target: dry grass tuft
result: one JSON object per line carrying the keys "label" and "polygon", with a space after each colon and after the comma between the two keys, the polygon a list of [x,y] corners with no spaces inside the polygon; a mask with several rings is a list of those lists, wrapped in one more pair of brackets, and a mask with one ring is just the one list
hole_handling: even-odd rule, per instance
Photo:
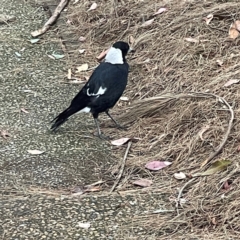
{"label": "dry grass tuft", "polygon": [[[193,96],[187,97],[190,92],[198,92],[215,94],[225,99],[234,110],[235,118],[228,140],[218,156],[214,160],[227,159],[232,161],[231,166],[225,171],[206,177],[198,178],[194,181],[184,190],[183,197],[187,202],[177,213],[136,216],[132,225],[140,225],[159,233],[162,237],[170,234],[177,239],[188,232],[189,236],[198,237],[205,236],[205,239],[237,239],[240,229],[239,215],[240,203],[238,199],[240,195],[239,190],[240,183],[238,157],[240,120],[239,111],[239,85],[223,86],[229,79],[239,79],[240,74],[239,47],[240,43],[239,38],[232,40],[228,38],[228,31],[230,26],[235,20],[240,19],[240,6],[238,1],[200,1],[196,0],[166,1],[102,1],[98,3],[98,8],[94,11],[87,11],[92,2],[84,0],[73,6],[70,3],[68,19],[72,22],[68,31],[74,31],[77,37],[86,36],[86,42],[79,43],[79,47],[87,50],[80,58],[77,51],[70,51],[69,55],[72,60],[72,67],[87,62],[92,68],[98,64],[94,57],[119,39],[127,41],[131,35],[135,39],[134,46],[136,53],[128,58],[131,69],[128,86],[124,95],[130,98],[130,103],[120,101],[116,107],[112,110],[113,114],[119,116],[119,121],[128,125],[128,131],[124,132],[106,127],[105,132],[117,138],[122,137],[133,137],[140,138],[139,142],[133,143],[127,162],[126,169],[119,190],[123,191],[132,188],[130,181],[140,177],[152,178],[154,182],[153,187],[148,191],[158,191],[169,196],[169,208],[173,208],[175,202],[170,199],[176,199],[178,189],[184,185],[184,181],[178,181],[171,177],[173,173],[180,171],[190,174],[199,170],[202,163],[218,147],[225,135],[229,124],[229,111],[215,98],[206,96],[202,97]],[[148,160],[162,159],[174,162],[171,166],[165,170],[154,173],[144,170],[144,165]],[[154,21],[149,27],[140,27],[143,22],[153,18],[153,13],[163,6],[167,7],[168,11],[154,17]],[[214,18],[208,26],[203,19],[209,14],[213,14]],[[124,151],[123,147],[114,151],[116,156],[122,158]],[[229,190],[222,189],[223,183],[228,180],[231,184]],[[208,128],[203,134],[203,139],[198,135],[207,124]],[[184,40],[191,37],[199,41],[194,43]],[[218,60],[224,62],[221,67],[217,62]]]}

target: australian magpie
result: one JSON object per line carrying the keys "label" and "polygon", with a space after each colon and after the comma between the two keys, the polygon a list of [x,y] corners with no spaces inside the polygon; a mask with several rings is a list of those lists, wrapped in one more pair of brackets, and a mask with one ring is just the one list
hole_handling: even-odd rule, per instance
{"label": "australian magpie", "polygon": [[94,119],[97,129],[98,136],[101,138],[106,138],[101,133],[98,121],[98,117],[99,113],[105,112],[118,127],[120,126],[113,118],[109,113],[109,109],[113,107],[119,99],[123,93],[126,88],[129,68],[128,64],[125,57],[130,50],[130,46],[125,42],[119,41],[114,43],[107,53],[104,60],[94,71],[88,81],[79,92],[73,99],[69,107],[52,120],[53,124],[51,127],[52,130],[55,130],[61,125],[72,115],[78,112],[90,112]]}

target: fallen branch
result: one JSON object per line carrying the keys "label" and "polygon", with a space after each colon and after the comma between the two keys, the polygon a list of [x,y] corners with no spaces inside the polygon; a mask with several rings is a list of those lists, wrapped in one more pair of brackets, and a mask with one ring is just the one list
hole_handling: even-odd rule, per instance
{"label": "fallen branch", "polygon": [[124,169],[128,153],[130,149],[132,142],[133,141],[129,141],[128,144],[123,160],[121,166],[121,170],[120,168],[119,174],[110,192],[111,193],[114,191],[120,180],[122,176]]}
{"label": "fallen branch", "polygon": [[53,14],[49,19],[44,25],[42,28],[31,33],[32,37],[36,37],[45,33],[53,24],[58,18],[60,15],[60,14],[65,7],[66,7],[69,2],[69,0],[61,0],[61,1],[57,7],[56,8]]}

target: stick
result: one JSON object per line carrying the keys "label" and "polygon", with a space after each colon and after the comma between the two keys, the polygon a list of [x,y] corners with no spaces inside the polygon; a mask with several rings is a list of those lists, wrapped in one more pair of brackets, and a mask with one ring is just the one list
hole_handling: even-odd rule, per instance
{"label": "stick", "polygon": [[231,116],[229,121],[227,130],[222,141],[219,145],[217,149],[212,153],[210,155],[201,165],[201,168],[210,162],[214,157],[218,155],[224,146],[228,138],[231,131],[232,126],[233,124],[234,116],[234,112],[232,108],[229,104],[224,98],[213,95],[216,97],[224,104],[228,107]]}
{"label": "stick", "polygon": [[61,1],[57,7],[56,8],[53,14],[49,19],[44,25],[42,28],[31,33],[32,37],[36,37],[45,33],[57,19],[60,15],[60,14],[62,11],[66,6],[69,2],[69,0],[61,0]]}
{"label": "stick", "polygon": [[123,160],[121,166],[121,170],[120,168],[119,174],[110,192],[111,193],[114,191],[120,180],[122,176],[126,161],[128,153],[130,149],[132,142],[133,141],[129,141],[128,144]]}

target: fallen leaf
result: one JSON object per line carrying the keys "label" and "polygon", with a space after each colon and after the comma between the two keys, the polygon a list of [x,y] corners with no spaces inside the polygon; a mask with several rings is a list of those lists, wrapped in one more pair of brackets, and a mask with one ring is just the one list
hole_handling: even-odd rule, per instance
{"label": "fallen leaf", "polygon": [[224,65],[223,64],[223,61],[221,60],[217,60],[216,63],[220,66]]}
{"label": "fallen leaf", "polygon": [[236,20],[234,24],[234,26],[240,33],[240,20]]}
{"label": "fallen leaf", "polygon": [[145,27],[151,25],[155,19],[154,18],[147,21],[146,21],[140,26]]}
{"label": "fallen leaf", "polygon": [[66,55],[58,54],[53,53],[52,56],[56,59],[60,59],[64,57]]}
{"label": "fallen leaf", "polygon": [[29,153],[33,155],[39,155],[43,153],[44,153],[44,151],[36,150],[27,150],[28,152]]}
{"label": "fallen leaf", "polygon": [[162,8],[164,7],[160,8],[156,13],[153,14],[156,15],[161,14],[162,13],[168,10],[166,9],[168,8]]}
{"label": "fallen leaf", "polygon": [[97,7],[97,3],[94,2],[90,7],[88,10],[88,11],[95,10]]}
{"label": "fallen leaf", "polygon": [[240,144],[237,148],[237,151],[240,152]]}
{"label": "fallen leaf", "polygon": [[222,188],[225,190],[229,190],[231,187],[227,179],[224,183]]}
{"label": "fallen leaf", "polygon": [[84,64],[80,65],[82,66],[77,67],[77,71],[75,72],[79,72],[86,71],[88,68],[88,64],[86,63]]}
{"label": "fallen leaf", "polygon": [[152,185],[152,181],[148,179],[138,179],[140,180],[133,181],[132,184],[137,185],[143,187],[148,187]]}
{"label": "fallen leaf", "polygon": [[10,135],[6,130],[1,130],[1,136],[5,139],[6,139],[11,136]]}
{"label": "fallen leaf", "polygon": [[72,22],[69,18],[66,23],[70,25],[72,24]]}
{"label": "fallen leaf", "polygon": [[25,108],[21,108],[20,110],[25,113],[29,113]]}
{"label": "fallen leaf", "polygon": [[129,38],[129,42],[131,45],[134,44],[135,40],[133,36],[130,36]]}
{"label": "fallen leaf", "polygon": [[73,5],[74,5],[79,2],[79,0],[75,0],[73,3]]}
{"label": "fallen leaf", "polygon": [[30,39],[30,42],[33,44],[38,42],[39,41],[41,40],[37,38],[34,39]]}
{"label": "fallen leaf", "polygon": [[109,50],[109,49],[102,51],[96,58],[99,60],[101,60],[105,57]]}
{"label": "fallen leaf", "polygon": [[120,96],[120,100],[125,101],[129,101],[129,98],[127,97],[122,96],[121,98]]}
{"label": "fallen leaf", "polygon": [[178,172],[180,173],[174,173],[174,178],[179,180],[186,179],[186,175],[182,172]]}
{"label": "fallen leaf", "polygon": [[212,217],[212,224],[216,225],[217,223],[215,216],[213,219]]}
{"label": "fallen leaf", "polygon": [[91,224],[88,222],[84,223],[78,222],[77,226],[81,228],[88,229],[90,228]]}
{"label": "fallen leaf", "polygon": [[201,140],[204,141],[203,134],[203,133],[207,131],[210,127],[211,126],[207,125],[205,126],[200,130],[198,134]]}
{"label": "fallen leaf", "polygon": [[207,25],[209,25],[209,24],[213,18],[213,14],[209,14],[206,18],[203,19],[205,20]]}
{"label": "fallen leaf", "polygon": [[166,167],[172,164],[171,162],[165,161],[150,161],[152,162],[148,162],[145,166],[145,168],[149,169],[150,170],[156,171]]}
{"label": "fallen leaf", "polygon": [[79,52],[81,54],[85,52],[85,49],[80,49]]}
{"label": "fallen leaf", "polygon": [[21,53],[15,52],[15,54],[17,57],[21,57],[23,55],[19,54]]}
{"label": "fallen leaf", "polygon": [[120,146],[126,143],[131,139],[129,138],[122,138],[120,139],[119,139],[111,141],[111,144],[116,146]]}
{"label": "fallen leaf", "polygon": [[78,196],[84,194],[85,192],[83,188],[79,186],[75,186],[72,190],[71,193],[72,191],[72,196]]}
{"label": "fallen leaf", "polygon": [[226,160],[219,160],[215,162],[205,171],[205,172],[193,174],[193,177],[200,176],[206,176],[211,175],[218,172],[226,169],[229,164],[230,166],[231,162],[232,161]]}
{"label": "fallen leaf", "polygon": [[84,42],[86,39],[86,37],[80,36],[78,40],[81,42]]}
{"label": "fallen leaf", "polygon": [[72,75],[71,69],[68,69],[68,73],[67,78],[70,79],[71,79],[71,75]]}
{"label": "fallen leaf", "polygon": [[239,36],[240,30],[240,20],[236,20],[235,22],[231,24],[229,31],[229,36],[231,39],[235,39]]}
{"label": "fallen leaf", "polygon": [[240,79],[231,79],[223,85],[225,86],[223,87],[227,87],[233,84],[236,84],[240,82]]}
{"label": "fallen leaf", "polygon": [[16,17],[12,15],[10,15],[0,14],[0,23],[6,24],[7,22],[11,22],[16,20]]}
{"label": "fallen leaf", "polygon": [[101,187],[97,186],[92,186],[88,187],[86,190],[85,188],[85,192],[97,192],[101,190]]}
{"label": "fallen leaf", "polygon": [[188,37],[190,38],[185,38],[185,40],[189,42],[198,43],[199,41],[199,40],[194,38]]}
{"label": "fallen leaf", "polygon": [[51,55],[49,55],[47,54],[48,57],[54,60],[56,59]]}

